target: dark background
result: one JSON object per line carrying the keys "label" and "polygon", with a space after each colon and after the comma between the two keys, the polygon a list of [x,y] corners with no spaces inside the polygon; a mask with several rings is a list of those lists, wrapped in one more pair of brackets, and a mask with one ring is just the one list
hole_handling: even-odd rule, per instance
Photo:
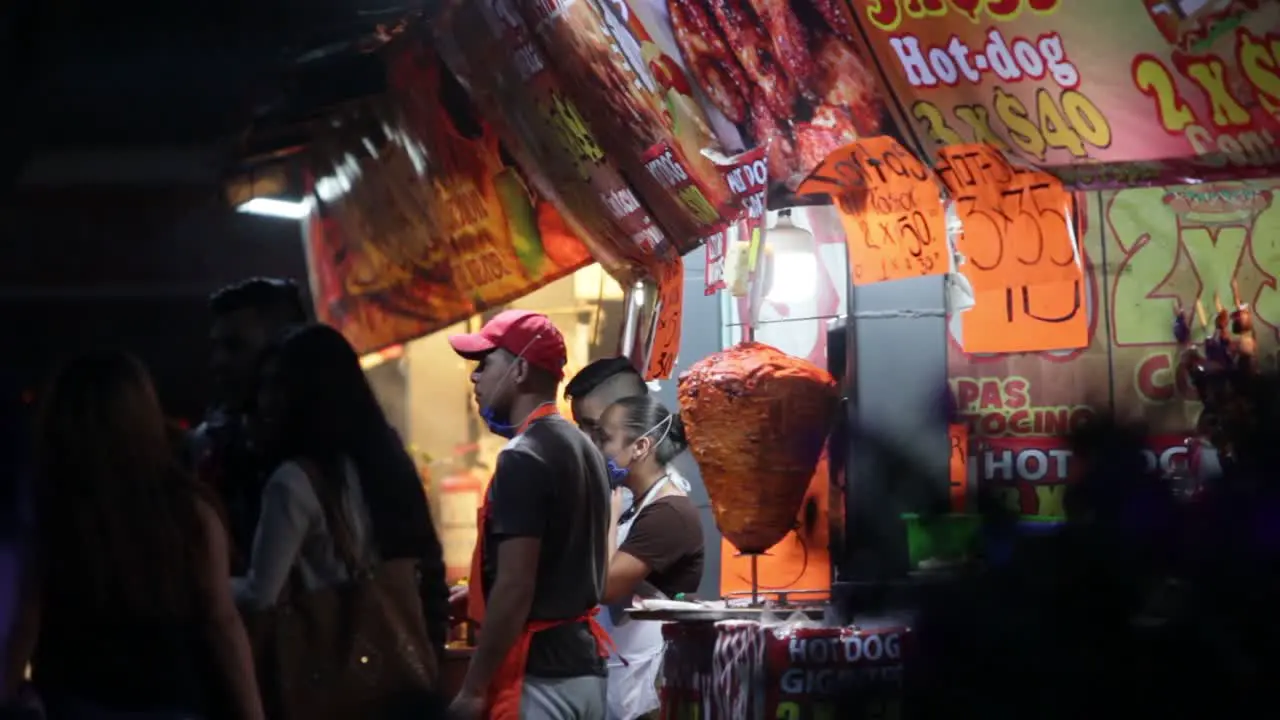
{"label": "dark background", "polygon": [[423,4],[420,0],[195,0],[180,3],[139,0],[103,4],[80,0],[12,0],[0,4],[0,275],[0,316],[7,320],[0,371],[33,392],[60,356],[98,344],[131,348],[151,366],[170,413],[194,421],[206,398],[207,295],[220,286],[255,274],[306,279],[299,223],[234,214],[225,200],[225,181],[263,161],[306,146],[308,125],[345,101],[382,92],[385,74],[375,56],[364,52],[375,27],[408,17]]}
{"label": "dark background", "polygon": [[0,317],[7,319],[2,363],[20,384],[34,392],[60,355],[97,346],[123,347],[136,353],[151,367],[167,409],[176,417],[197,421],[207,395],[208,295],[218,287],[256,274],[307,279],[300,222],[241,215],[230,210],[216,188],[102,187],[22,189],[0,208],[0,221],[5,240],[0,245]]}

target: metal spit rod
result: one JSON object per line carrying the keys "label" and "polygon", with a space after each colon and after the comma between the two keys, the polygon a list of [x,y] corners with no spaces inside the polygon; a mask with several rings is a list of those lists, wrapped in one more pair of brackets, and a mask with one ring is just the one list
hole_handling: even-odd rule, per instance
{"label": "metal spit rod", "polygon": [[758,561],[759,555],[754,553],[750,555],[751,573],[751,601],[753,606],[758,605],[759,603]]}

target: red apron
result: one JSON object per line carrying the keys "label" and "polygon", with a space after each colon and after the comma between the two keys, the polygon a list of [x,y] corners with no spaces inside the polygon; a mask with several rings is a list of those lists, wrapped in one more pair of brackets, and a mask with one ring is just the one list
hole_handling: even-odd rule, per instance
{"label": "red apron", "polygon": [[[487,717],[491,720],[519,720],[527,655],[534,634],[563,624],[585,622],[595,639],[600,657],[608,657],[612,649],[612,640],[595,618],[600,608],[596,607],[579,617],[563,620],[532,620],[527,623],[522,633],[510,650],[491,682],[487,698]],[[477,516],[477,541],[473,554],[468,586],[467,617],[478,625],[483,625],[485,610],[482,580],[484,535],[487,518],[486,508],[482,507]],[[523,433],[534,421],[558,413],[553,405],[548,404],[536,409],[520,426],[517,435]]]}

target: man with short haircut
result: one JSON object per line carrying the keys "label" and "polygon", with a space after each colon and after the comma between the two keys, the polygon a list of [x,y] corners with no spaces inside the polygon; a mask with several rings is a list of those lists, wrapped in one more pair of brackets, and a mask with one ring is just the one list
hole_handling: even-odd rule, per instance
{"label": "man with short haircut", "polygon": [[[587,365],[574,376],[566,386],[564,394],[570,401],[574,420],[582,430],[594,439],[598,439],[600,418],[607,408],[621,399],[648,395],[649,389],[642,376],[625,356],[597,360]],[[691,488],[688,481],[671,465],[666,468],[672,482],[686,492]]]}
{"label": "man with short haircut", "polygon": [[307,316],[301,292],[297,284],[289,280],[266,278],[252,278],[219,290],[210,297],[209,306],[212,313],[210,366],[215,386],[215,397],[204,422],[191,433],[188,461],[197,468],[197,476],[215,491],[223,506],[233,549],[233,574],[243,574],[258,519],[261,492],[266,470],[253,452],[247,427],[247,418],[255,398],[258,363],[268,344],[288,327],[307,322]]}
{"label": "man with short haircut", "polygon": [[[614,357],[594,361],[578,372],[566,386],[565,395],[570,401],[574,419],[581,429],[602,444],[604,440],[600,435],[600,420],[606,409],[620,400],[647,395],[650,390],[641,375],[626,357]],[[610,720],[619,718],[619,708],[626,708],[641,690],[635,684],[644,681],[647,663],[660,661],[663,645],[661,634],[643,632],[639,634],[616,632],[622,622],[621,607],[612,607],[600,616],[607,631],[616,638],[616,648],[608,660]],[[687,493],[690,485],[671,464],[665,469],[670,481]],[[616,492],[623,507],[629,507],[634,500],[626,487],[619,487]]]}
{"label": "man with short haircut", "polygon": [[477,404],[490,431],[511,440],[499,454],[478,522],[479,534],[467,600],[469,617],[480,624],[479,640],[460,692],[450,708],[454,717],[511,720],[605,719],[606,712],[606,675],[604,659],[610,642],[594,616],[604,589],[609,556],[610,496],[605,460],[587,436],[556,412],[557,393],[566,359],[564,338],[545,315],[512,309],[495,315],[477,334],[450,336],[450,344],[460,356],[478,363],[471,376]]}
{"label": "man with short haircut", "polygon": [[615,357],[596,360],[583,368],[570,380],[563,393],[571,402],[571,407],[575,422],[590,436],[595,437],[599,434],[599,422],[604,410],[620,399],[648,394],[648,388],[642,377],[627,358]]}

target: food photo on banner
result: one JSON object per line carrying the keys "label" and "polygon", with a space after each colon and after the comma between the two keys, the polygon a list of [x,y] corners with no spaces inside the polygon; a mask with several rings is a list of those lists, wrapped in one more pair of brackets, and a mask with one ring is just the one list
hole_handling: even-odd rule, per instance
{"label": "food photo on banner", "polygon": [[[532,184],[562,212],[570,227],[579,228],[591,254],[625,288],[645,279],[652,292],[643,294],[640,364],[647,379],[667,378],[673,370],[678,348],[683,296],[684,266],[679,253],[693,248],[702,237],[694,227],[691,234],[673,235],[665,229],[647,201],[606,148],[602,134],[589,121],[583,105],[551,60],[556,54],[545,49],[515,0],[469,3],[454,1],[433,4],[428,18],[442,55]],[[682,169],[662,160],[647,177],[684,178],[664,199],[685,198],[688,206],[704,207],[689,198],[702,196],[701,185],[691,182]],[[725,172],[716,167],[714,180],[725,186]],[[672,160],[675,146],[668,145],[661,157]]]}
{"label": "food photo on banner", "polygon": [[313,190],[319,210],[312,219],[308,251],[318,317],[342,331],[360,353],[365,353],[429,333],[491,307],[499,306],[591,263],[591,254],[554,206],[538,194],[506,154],[492,129],[474,119],[464,92],[432,51],[408,38],[388,49],[389,100],[370,101],[331,119],[319,133],[313,160]]}
{"label": "food photo on banner", "polygon": [[831,152],[861,137],[898,133],[869,52],[864,45],[843,0],[626,0],[625,4],[650,18],[651,35],[673,39],[675,49],[666,51],[681,60],[723,148],[731,152],[767,145],[772,194],[778,206],[790,204],[792,192]]}
{"label": "food photo on banner", "polygon": [[533,29],[564,89],[609,158],[615,162],[682,254],[696,247],[701,236],[719,224],[733,199],[721,169],[701,151],[717,144],[700,106],[690,97],[691,87],[682,69],[653,42],[648,30],[625,2],[608,3],[589,0],[559,3],[513,0],[528,27]]}
{"label": "food photo on banner", "polygon": [[643,267],[654,255],[665,254],[671,242],[610,157],[606,153],[551,65],[549,57],[510,0],[482,3],[452,0],[431,4],[427,19],[434,39],[447,65],[467,90],[480,115],[493,127],[539,194],[554,200],[572,226],[580,228],[594,258],[626,288],[643,274]]}
{"label": "food photo on banner", "polygon": [[985,142],[1057,175],[1076,188],[1188,182],[1270,175],[1280,164],[1274,140],[1279,127],[1280,71],[1273,34],[1280,25],[1280,4],[1264,0],[1014,0],[998,3],[952,2],[948,0],[846,0],[883,70],[910,132],[929,157],[945,146]]}
{"label": "food photo on banner", "polygon": [[711,147],[727,155],[767,145],[773,196],[783,205],[802,179],[833,150],[863,136],[896,132],[872,61],[843,0],[791,0],[767,3],[756,0],[587,0],[565,4],[511,0],[544,43],[545,55],[567,82],[576,106],[660,220],[680,228],[713,226],[712,208],[722,220],[731,197],[717,168],[702,156]]}
{"label": "food photo on banner", "polygon": [[1230,311],[1246,305],[1251,313],[1258,365],[1262,370],[1275,369],[1280,325],[1280,253],[1275,246],[1280,233],[1279,181],[1265,180],[1078,193],[1085,264],[1082,314],[1087,319],[1088,346],[1053,352],[1002,354],[965,353],[960,343],[961,312],[950,317],[949,383],[959,417],[969,432],[969,484],[994,493],[1009,508],[1027,516],[1060,517],[1066,485],[1073,477],[1074,459],[1062,436],[1103,413],[1146,426],[1148,467],[1175,481],[1178,491],[1194,492],[1200,478],[1218,467],[1216,451],[1201,441],[1203,408],[1174,328],[1177,311],[1189,314],[1193,342],[1213,334],[1218,305]]}

